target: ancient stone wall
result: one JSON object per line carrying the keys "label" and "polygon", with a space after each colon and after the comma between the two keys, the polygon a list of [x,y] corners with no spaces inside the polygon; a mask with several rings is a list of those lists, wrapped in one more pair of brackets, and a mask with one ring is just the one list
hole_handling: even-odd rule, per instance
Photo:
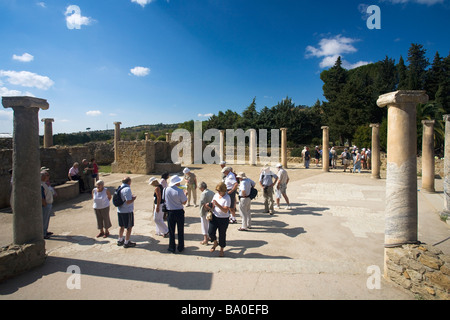
{"label": "ancient stone wall", "polygon": [[112,172],[119,173],[146,174],[153,172],[156,157],[155,152],[155,142],[151,141],[119,141],[117,144],[118,149],[116,153],[117,160],[112,164]]}
{"label": "ancient stone wall", "polygon": [[386,248],[386,266],[385,270],[387,278],[418,295],[421,298],[429,300],[450,300],[450,256],[444,254],[439,250],[429,245],[422,244],[418,245],[406,245],[396,248]]}

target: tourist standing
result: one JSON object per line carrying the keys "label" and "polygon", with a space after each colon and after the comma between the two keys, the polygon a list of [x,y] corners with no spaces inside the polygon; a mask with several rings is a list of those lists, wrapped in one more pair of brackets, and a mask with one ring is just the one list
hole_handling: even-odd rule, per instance
{"label": "tourist standing", "polygon": [[97,226],[100,232],[97,236],[97,238],[101,237],[106,238],[109,236],[109,229],[112,226],[110,218],[110,201],[112,197],[108,189],[104,187],[104,183],[101,179],[96,182],[96,188],[93,189],[92,194],[93,202],[93,206],[97,221]]}
{"label": "tourist standing", "polygon": [[168,182],[169,174],[168,172],[164,172],[161,176],[160,183],[164,189],[168,187]]}
{"label": "tourist standing", "polygon": [[304,160],[305,165],[304,165],[306,169],[308,169],[310,164],[311,155],[309,149],[309,147],[306,147]]}
{"label": "tourist standing", "polygon": [[92,175],[93,169],[92,164],[87,161],[87,159],[83,159],[82,162],[81,166],[82,178],[84,185],[84,192],[91,192],[92,188]]}
{"label": "tourist standing", "polygon": [[274,215],[274,202],[273,198],[274,188],[273,188],[278,179],[277,175],[270,170],[270,167],[265,166],[261,171],[259,180],[260,184],[263,189],[264,203],[264,213],[270,213],[270,215]]}
{"label": "tourist standing", "polygon": [[347,150],[349,149],[345,148],[341,155],[342,161],[344,168],[344,172],[346,172],[346,170],[350,164],[351,162],[351,157],[352,159],[351,153]]}
{"label": "tourist standing", "polygon": [[358,168],[358,173],[361,173],[361,155],[358,149],[356,149],[355,152],[354,160],[353,173],[355,173]]}
{"label": "tourist standing", "polygon": [[149,185],[155,187],[154,192],[153,210],[154,214],[154,220],[156,228],[156,235],[162,236],[166,238],[169,234],[168,232],[168,228],[164,220],[163,204],[165,203],[164,194],[164,189],[162,185],[158,181],[155,177],[151,177],[149,181]]}
{"label": "tourist standing", "polygon": [[[206,209],[212,209],[213,214],[209,226],[209,235],[210,239],[213,243],[213,246],[210,250],[210,252],[214,252],[219,245],[220,247],[220,251],[219,256],[222,257],[224,256],[224,249],[226,246],[226,232],[228,228],[229,223],[231,199],[227,191],[227,186],[223,183],[221,183],[216,186],[216,191],[219,192],[215,194],[212,201],[212,208],[208,204]],[[217,229],[219,234],[219,239],[217,242]]]}
{"label": "tourist standing", "polygon": [[[120,229],[119,230],[119,238],[117,244],[118,246],[122,246],[125,248],[135,247],[136,243],[132,242],[130,239],[131,233],[134,226],[134,202],[137,197],[132,194],[131,187],[131,177],[127,177],[122,180],[122,183],[120,193],[121,198],[124,202],[121,206],[117,207],[118,219]],[[126,233],[125,238],[123,235],[126,228]]]}
{"label": "tourist standing", "polygon": [[200,191],[202,192],[200,198],[200,208],[201,228],[203,237],[203,241],[200,243],[203,245],[207,245],[208,243],[208,237],[209,221],[206,216],[207,216],[208,209],[207,209],[206,205],[211,203],[215,193],[207,188],[207,184],[204,182],[200,182],[199,187]]}
{"label": "tourist standing", "polygon": [[170,181],[169,187],[165,189],[165,201],[168,212],[169,245],[168,251],[174,253],[176,248],[175,237],[175,228],[177,229],[178,235],[178,244],[177,248],[180,253],[184,250],[184,231],[185,215],[184,206],[187,202],[187,195],[186,197],[187,190],[183,190],[179,187],[182,180],[179,176],[173,176]]}
{"label": "tourist standing", "polygon": [[236,194],[238,186],[238,182],[237,182],[235,174],[232,172],[232,168],[230,167],[223,167],[222,172],[225,176],[224,182],[227,188],[227,192],[230,198],[231,202],[229,207],[231,215],[230,218],[230,223],[237,223],[236,218]]}
{"label": "tourist standing", "polygon": [[95,159],[93,158],[91,159],[92,173],[92,177],[95,184],[99,179],[99,168],[97,164]]}
{"label": "tourist standing", "polygon": [[237,230],[242,231],[246,231],[251,228],[251,201],[250,196],[251,188],[255,186],[255,182],[248,178],[244,172],[240,172],[236,177],[240,180],[239,189],[239,210],[241,215],[242,221],[242,226]]}
{"label": "tourist standing", "polygon": [[185,207],[189,207],[191,202],[191,198],[193,198],[194,207],[197,207],[197,190],[196,192],[197,186],[197,181],[196,176],[189,168],[185,168],[183,171],[184,175],[185,174],[184,178],[186,183],[187,189],[187,195],[188,199],[187,206]]}
{"label": "tourist standing", "polygon": [[51,214],[52,210],[53,200],[53,194],[50,188],[47,183],[49,179],[49,174],[46,170],[40,172],[41,178],[41,185],[42,203],[43,225],[43,233],[44,239],[49,239],[52,233],[48,232],[48,228]]}
{"label": "tourist standing", "polygon": [[280,200],[283,196],[285,200],[287,205],[285,209],[291,209],[289,199],[287,195],[287,185],[289,182],[289,177],[287,172],[282,166],[282,164],[278,163],[276,167],[278,168],[277,176],[278,178],[275,186],[276,204],[275,208],[279,209],[280,207]]}

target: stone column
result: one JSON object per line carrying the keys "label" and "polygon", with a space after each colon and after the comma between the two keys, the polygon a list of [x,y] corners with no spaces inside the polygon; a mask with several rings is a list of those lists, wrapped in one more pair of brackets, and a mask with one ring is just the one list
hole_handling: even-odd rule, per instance
{"label": "stone column", "polygon": [[220,162],[222,161],[226,161],[225,158],[225,130],[220,130],[219,147],[219,156]]}
{"label": "stone column", "polygon": [[257,141],[256,130],[254,129],[250,129],[250,133],[249,150],[249,161],[250,165],[255,166],[256,166],[257,162]]}
{"label": "stone column", "polygon": [[121,139],[120,130],[120,125],[123,123],[119,122],[114,122],[115,127],[114,138],[114,152],[115,158],[114,162],[117,162],[118,156],[118,143]]}
{"label": "stone column", "polygon": [[422,191],[431,193],[435,193],[435,170],[434,147],[434,128],[435,120],[422,120],[423,127],[422,146]]}
{"label": "stone column", "polygon": [[149,139],[149,133],[145,133],[145,141],[148,141]]}
{"label": "stone column", "polygon": [[171,140],[171,134],[170,133],[166,133],[166,142],[170,142]]}
{"label": "stone column", "polygon": [[323,171],[325,172],[329,172],[329,127],[327,126],[320,127],[323,131],[322,154],[322,161]]}
{"label": "stone column", "polygon": [[416,107],[418,103],[427,103],[428,97],[424,91],[412,91],[402,90],[382,95],[378,99],[377,103],[379,107],[388,107],[388,127],[387,160],[385,235],[385,248],[394,247],[409,243],[416,243],[418,240],[418,215],[417,192],[417,136]]}
{"label": "stone column", "polygon": [[285,168],[286,170],[287,166],[287,128],[281,128],[281,163],[284,169]]}
{"label": "stone column", "polygon": [[46,100],[30,97],[3,97],[2,103],[5,108],[12,108],[14,112],[13,167],[13,232],[14,244],[21,245],[33,243],[43,243],[42,199],[41,197],[40,174],[39,126],[39,119],[38,114],[40,109],[46,110],[50,107]]}
{"label": "stone column", "polygon": [[54,121],[54,119],[46,118],[41,120],[44,124],[44,148],[49,148],[53,146],[53,135],[52,124]]}
{"label": "stone column", "polygon": [[445,124],[445,139],[444,162],[444,209],[441,213],[441,217],[446,218],[450,217],[450,114],[448,114],[443,116]]}
{"label": "stone column", "polygon": [[372,137],[371,158],[371,178],[374,179],[380,179],[380,168],[381,164],[380,149],[380,142],[379,129],[380,125],[378,124],[369,124],[372,129]]}

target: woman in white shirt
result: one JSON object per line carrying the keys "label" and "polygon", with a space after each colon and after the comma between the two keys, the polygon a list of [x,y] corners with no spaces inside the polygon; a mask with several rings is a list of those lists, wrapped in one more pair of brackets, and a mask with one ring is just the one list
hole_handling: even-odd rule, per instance
{"label": "woman in white shirt", "polygon": [[[216,188],[217,193],[214,196],[211,204],[206,206],[213,210],[212,220],[210,221],[209,230],[208,230],[211,241],[213,241],[213,246],[210,250],[210,252],[214,252],[217,246],[220,246],[220,250],[219,257],[224,257],[224,251],[223,251],[226,246],[226,233],[229,223],[231,199],[227,192],[227,188],[224,183],[220,183]],[[217,242],[216,231],[219,230],[219,238]]]}
{"label": "woman in white shirt", "polygon": [[92,194],[93,202],[93,208],[94,208],[97,220],[97,225],[100,232],[97,237],[101,237],[105,238],[109,236],[109,231],[108,229],[112,226],[109,213],[110,205],[110,201],[112,197],[108,189],[104,188],[104,183],[101,179],[96,182],[97,187],[93,189]]}

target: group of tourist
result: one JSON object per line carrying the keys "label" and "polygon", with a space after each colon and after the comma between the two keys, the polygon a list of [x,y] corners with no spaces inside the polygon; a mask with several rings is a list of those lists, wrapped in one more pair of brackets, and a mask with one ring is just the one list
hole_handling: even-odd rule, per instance
{"label": "group of tourist", "polygon": [[87,159],[82,159],[81,165],[76,161],[69,170],[68,175],[68,179],[71,181],[79,181],[79,187],[80,193],[90,193],[94,187],[94,183],[98,181],[99,175],[99,168],[94,158],[93,157],[89,163]]}
{"label": "group of tourist", "polygon": [[[361,169],[371,169],[371,149],[362,148],[360,152],[359,147],[353,146],[351,149],[345,148],[343,152],[339,156],[334,147],[329,148],[329,166],[333,169],[337,169],[337,160],[341,158],[345,173],[350,166],[350,172],[355,173],[358,169],[358,173],[361,173]],[[310,166],[310,161],[312,156],[313,156],[315,161],[316,167],[319,167],[320,160],[322,157],[323,150],[321,150],[319,146],[315,146],[314,154],[312,155],[311,154],[309,147],[305,146],[302,152],[302,156],[304,167],[308,169]]]}
{"label": "group of tourist", "polygon": [[[239,201],[238,209],[243,222],[238,231],[247,231],[252,228],[251,211],[252,190],[257,184],[242,172],[234,173],[232,168],[221,162],[221,168],[222,180],[212,192],[204,181],[197,183],[196,175],[188,168],[183,169],[184,177],[173,175],[170,179],[168,173],[163,174],[160,179],[153,177],[148,182],[153,188],[153,218],[155,223],[156,235],[162,236],[169,239],[168,251],[173,253],[184,251],[184,235],[185,213],[184,208],[190,206],[191,201],[199,210],[201,231],[203,238],[200,244],[205,245],[212,241],[211,253],[219,247],[219,256],[223,257],[226,244],[226,235],[229,224],[236,224],[236,205]],[[259,183],[263,190],[264,200],[264,212],[272,215],[275,209],[280,207],[280,200],[283,196],[287,204],[286,209],[291,209],[286,192],[289,179],[287,171],[278,163],[276,175],[268,165],[262,169],[259,178]],[[134,202],[136,198],[131,191],[131,178],[126,177],[116,192],[123,202],[117,207],[117,211],[120,230],[117,245],[127,248],[137,246],[130,238],[134,222]],[[112,197],[110,193],[104,186],[103,180],[98,180],[96,186],[92,193],[99,232],[98,237],[107,237],[109,234],[108,230],[111,226],[109,215],[109,204]],[[197,187],[201,192],[199,202],[197,203]],[[276,206],[273,197],[274,193],[276,197]]]}

